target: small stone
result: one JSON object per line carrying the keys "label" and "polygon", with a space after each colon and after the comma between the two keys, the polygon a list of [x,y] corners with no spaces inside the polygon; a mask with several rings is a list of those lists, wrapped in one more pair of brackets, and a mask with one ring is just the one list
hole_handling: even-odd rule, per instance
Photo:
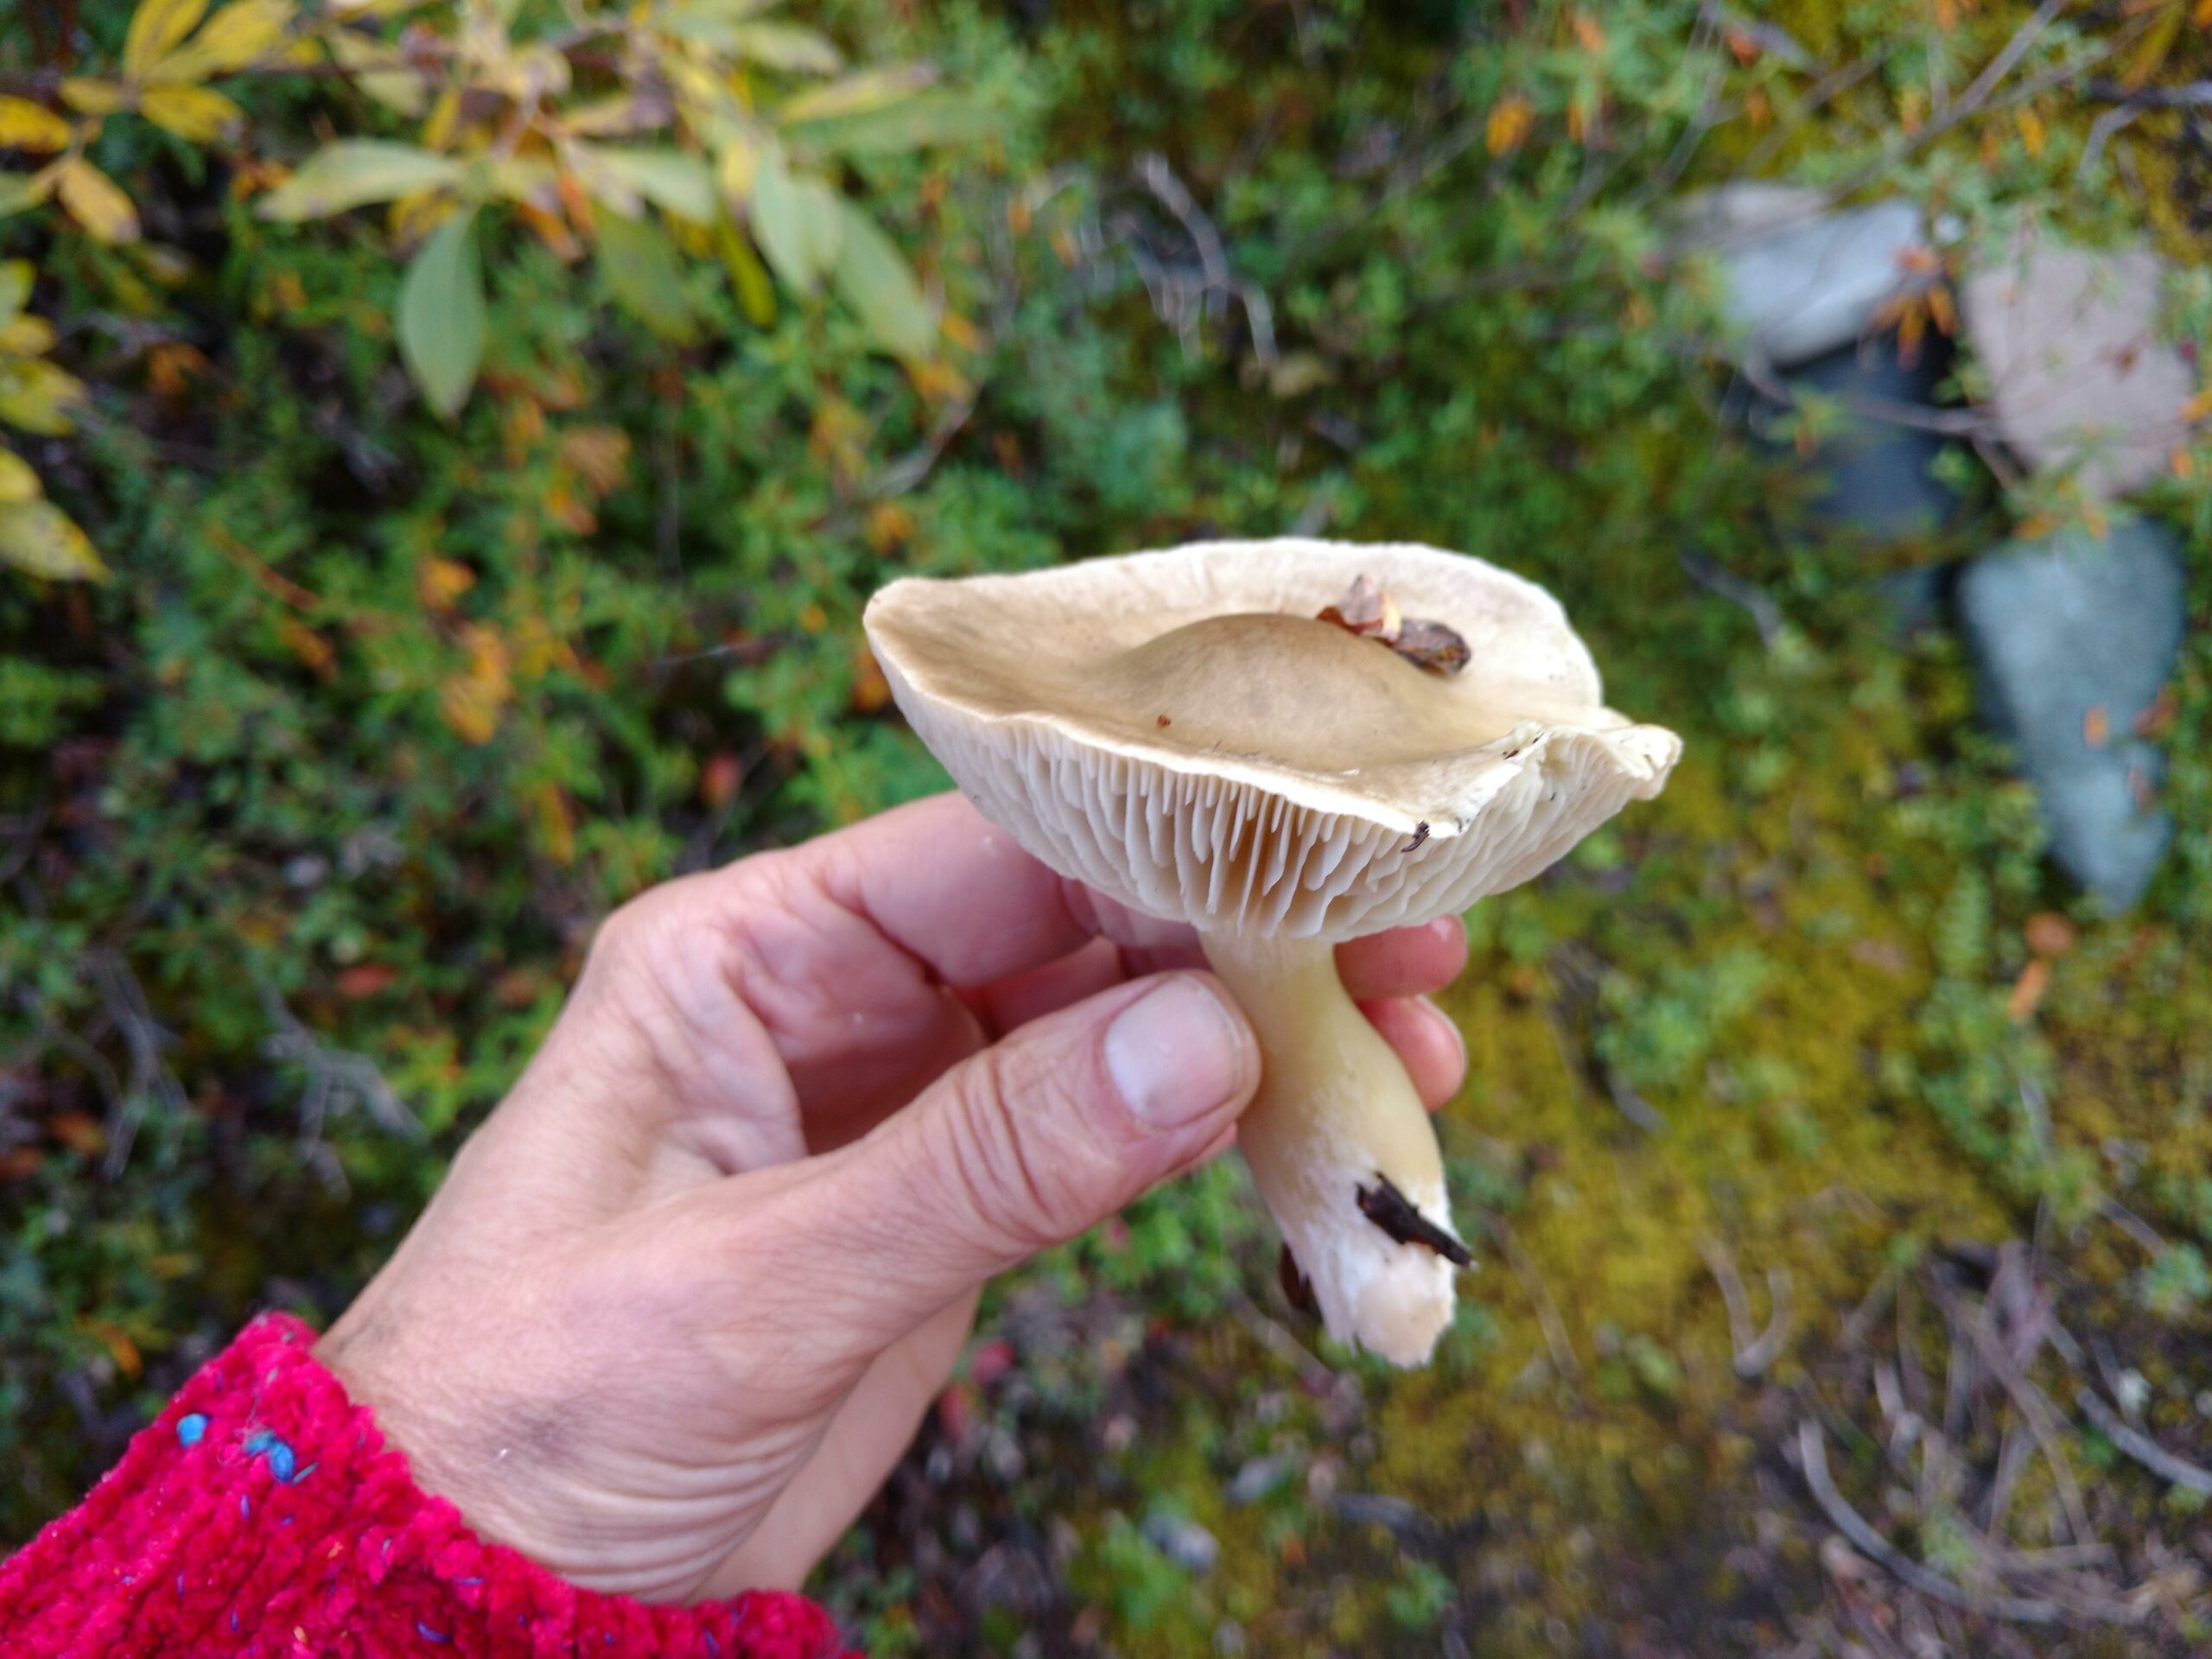
{"label": "small stone", "polygon": [[315,854],[301,854],[287,861],[281,872],[288,885],[298,889],[309,889],[321,885],[327,878],[331,867],[327,859]]}
{"label": "small stone", "polygon": [[[1960,622],[1976,668],[1984,715],[1995,731],[2018,746],[2025,773],[2037,787],[2056,861],[2111,910],[2124,910],[2142,894],[2163,855],[2172,830],[2165,815],[2140,798],[2160,776],[2160,753],[2133,730],[2174,671],[2184,624],[2184,578],[2176,538],[2163,524],[2134,519],[2119,524],[2103,543],[2075,528],[2038,541],[2008,543],[1969,564],[1957,585]],[[2105,709],[2107,741],[2094,747],[2085,739],[2091,709]]]}
{"label": "small stone", "polygon": [[1897,298],[1928,283],[1934,266],[1924,256],[1929,234],[1918,207],[1897,200],[1832,213],[1822,192],[1749,182],[1697,194],[1681,205],[1681,251],[1711,253],[1721,262],[1726,279],[1726,318],[1746,355],[1775,365],[1789,365],[1853,343],[1874,327],[1884,308]]}
{"label": "small stone", "polygon": [[2164,264],[2146,247],[2101,253],[2023,237],[2005,257],[1969,274],[1961,293],[1963,329],[1989,384],[1988,406],[2005,441],[2030,466],[2044,471],[2080,464],[2078,480],[2090,499],[2107,499],[2132,492],[2160,474],[2185,426],[2183,410],[2195,391],[2195,372],[2179,351],[2162,341],[2158,328]]}
{"label": "small stone", "polygon": [[1218,1558],[1220,1546],[1215,1535],[1198,1522],[1163,1510],[1155,1510],[1144,1520],[1142,1535],[1169,1560],[1195,1575],[1211,1573]]}
{"label": "small stone", "polygon": [[1293,1471],[1294,1462],[1289,1457],[1278,1454],[1255,1458],[1242,1465],[1224,1492],[1229,1503],[1241,1507],[1260,1501],[1280,1487]]}

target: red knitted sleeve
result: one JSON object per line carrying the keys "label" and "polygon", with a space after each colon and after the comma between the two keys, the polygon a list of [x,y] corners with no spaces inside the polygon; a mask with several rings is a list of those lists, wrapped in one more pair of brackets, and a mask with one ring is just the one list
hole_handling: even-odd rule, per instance
{"label": "red knitted sleeve", "polygon": [[372,1418],[311,1356],[312,1332],[295,1319],[262,1317],[190,1381],[80,1506],[0,1566],[0,1652],[13,1659],[152,1659],[156,1656],[454,1659],[834,1659],[842,1647],[830,1618],[806,1599],[770,1592],[692,1608],[657,1607],[572,1587],[512,1550],[478,1539],[451,1504],[416,1487],[401,1453],[385,1447]]}

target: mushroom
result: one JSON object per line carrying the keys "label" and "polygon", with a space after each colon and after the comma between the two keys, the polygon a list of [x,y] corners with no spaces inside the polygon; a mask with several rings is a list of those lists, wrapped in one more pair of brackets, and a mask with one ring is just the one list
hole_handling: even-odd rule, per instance
{"label": "mushroom", "polygon": [[[1210,963],[1253,1021],[1264,1058],[1263,1084],[1239,1124],[1238,1143],[1287,1242],[1286,1282],[1303,1274],[1329,1332],[1405,1366],[1424,1363],[1452,1314],[1454,1269],[1470,1260],[1452,1228],[1435,1132],[1394,1051],[1349,998],[1334,968],[1336,943],[1454,912],[1536,875],[1630,800],[1656,795],[1680,752],[1675,735],[1604,708],[1597,670],[1557,604],[1542,588],[1478,560],[1423,546],[1282,540],[1201,543],[1014,575],[895,581],[873,596],[864,626],[899,709],[976,805],[1046,864],[1137,910],[1195,925]],[[1448,648],[1424,653],[1407,645],[1414,633]]]}

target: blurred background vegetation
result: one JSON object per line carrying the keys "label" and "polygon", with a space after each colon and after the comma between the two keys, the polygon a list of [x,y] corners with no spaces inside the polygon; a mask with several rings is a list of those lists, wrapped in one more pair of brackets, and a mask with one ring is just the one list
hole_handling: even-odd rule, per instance
{"label": "blurred background vegetation", "polygon": [[2189,1654],[2211,1639],[2212,956],[2212,447],[2191,427],[2134,503],[2183,544],[2190,634],[2150,718],[2177,840],[2146,898],[2121,914],[2082,899],[2046,859],[2034,795],[1976,721],[1969,664],[1949,628],[1903,626],[1874,578],[2107,511],[2076,489],[1945,454],[1955,505],[1938,527],[1878,540],[1822,517],[1814,457],[1840,418],[1819,395],[1749,429],[1714,260],[1679,254],[1668,215],[1689,188],[1753,176],[1910,200],[1950,229],[1879,350],[1924,353],[1946,406],[1975,391],[1974,354],[1950,353],[1955,252],[2044,222],[2092,244],[2146,235],[2173,264],[2162,327],[2190,353],[2209,324],[2206,6],[2190,0],[1363,3],[1359,0],[664,3],[6,0],[0,15],[1,322],[0,695],[0,1546],[70,1504],[185,1374],[264,1305],[328,1319],[391,1245],[553,1014],[597,918],[637,888],[939,787],[862,645],[860,607],[892,575],[1006,569],[1219,534],[1421,539],[1491,557],[1557,590],[1607,671],[1611,700],[1688,738],[1675,782],[1541,880],[1472,914],[1473,965],[1451,996],[1473,1071],[1442,1128],[1461,1211],[1485,1259],[1435,1368],[1399,1377],[1330,1350],[1274,1293],[1271,1235],[1236,1167],[1213,1167],[999,1289],[963,1376],[819,1586],[875,1653]]}

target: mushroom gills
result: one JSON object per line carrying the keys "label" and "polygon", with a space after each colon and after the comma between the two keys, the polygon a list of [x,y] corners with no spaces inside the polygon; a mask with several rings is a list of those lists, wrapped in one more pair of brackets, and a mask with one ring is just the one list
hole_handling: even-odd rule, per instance
{"label": "mushroom gills", "polygon": [[[1453,1315],[1455,1262],[1440,1243],[1459,1244],[1450,1221],[1440,1154],[1430,1121],[1398,1056],[1346,994],[1336,970],[1333,944],[1325,940],[1206,932],[1201,937],[1209,961],[1251,1020],[1262,1048],[1265,1071],[1258,1094],[1238,1123],[1239,1147],[1331,1332],[1404,1367],[1423,1363]],[[1413,1211],[1417,1228],[1377,1196],[1386,1191]]]}

